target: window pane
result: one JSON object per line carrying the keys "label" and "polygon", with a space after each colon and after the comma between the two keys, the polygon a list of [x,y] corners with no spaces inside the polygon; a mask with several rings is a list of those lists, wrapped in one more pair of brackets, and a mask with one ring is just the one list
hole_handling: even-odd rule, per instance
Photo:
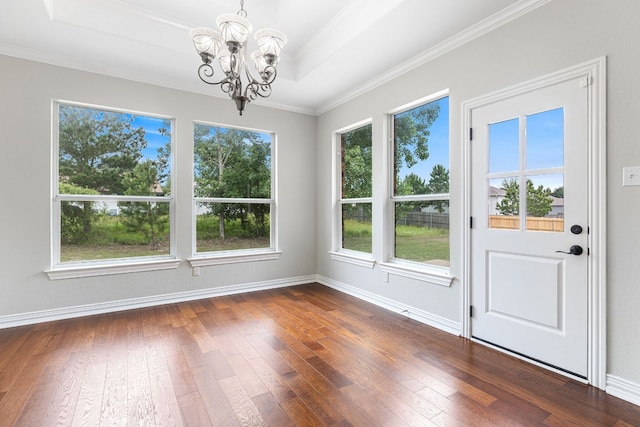
{"label": "window pane", "polygon": [[560,232],[564,232],[564,199],[563,174],[546,174],[544,175],[527,176],[527,212],[526,229],[529,231],[539,231]]}
{"label": "window pane", "polygon": [[527,169],[535,169],[556,167],[560,167],[564,166],[564,111],[562,107],[557,109],[551,110],[527,116]]}
{"label": "window pane", "polygon": [[211,252],[243,249],[266,248],[271,248],[270,233],[270,203],[196,203],[196,252]]}
{"label": "window pane", "polygon": [[371,197],[372,193],[372,159],[371,124],[359,128],[345,133],[341,134],[342,185],[342,199],[354,198]]}
{"label": "window pane", "polygon": [[372,240],[371,203],[355,203],[353,204],[342,204],[342,248],[361,252],[372,253]]}
{"label": "window pane", "polygon": [[170,254],[170,217],[168,201],[148,202],[97,202],[83,201],[73,202],[61,201],[60,261],[65,262],[168,255]]}
{"label": "window pane", "polygon": [[514,176],[509,178],[493,179],[489,180],[489,184],[488,195],[489,199],[488,203],[489,223],[487,227],[497,229],[520,229],[519,213],[520,201],[520,187],[518,177]]}
{"label": "window pane", "polygon": [[444,194],[449,192],[449,98],[445,97],[404,112],[394,116],[394,196],[429,194]]}
{"label": "window pane", "polygon": [[513,172],[520,170],[519,149],[519,119],[516,118],[502,122],[489,124],[489,173]]}
{"label": "window pane", "polygon": [[271,144],[272,136],[267,133],[239,129],[209,126],[195,123],[194,128],[194,181],[196,197],[253,198],[271,198]]}
{"label": "window pane", "polygon": [[67,105],[59,105],[58,153],[59,187],[59,194],[118,195],[158,195],[170,193],[169,178],[171,171],[170,153],[171,129],[171,121],[166,119]]}
{"label": "window pane", "polygon": [[449,200],[445,200],[426,202],[395,202],[395,257],[407,260],[420,262],[440,266],[449,266],[450,253],[449,230]]}

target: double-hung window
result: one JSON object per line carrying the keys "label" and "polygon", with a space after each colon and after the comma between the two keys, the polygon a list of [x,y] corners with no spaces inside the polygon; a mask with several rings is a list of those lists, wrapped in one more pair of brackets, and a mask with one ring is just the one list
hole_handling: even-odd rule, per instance
{"label": "double-hung window", "polygon": [[194,210],[195,222],[194,257],[191,261],[192,266],[233,262],[238,261],[272,259],[277,257],[274,221],[276,205],[273,184],[274,133],[200,123],[194,123]]}
{"label": "double-hung window", "polygon": [[391,116],[392,148],[391,207],[393,220],[393,240],[391,261],[409,269],[422,270],[440,270],[443,275],[448,275],[450,254],[449,223],[449,100],[447,95],[440,94],[419,105],[396,113]]}
{"label": "double-hung window", "polygon": [[[171,184],[172,163],[171,158],[172,122],[169,118],[69,103],[55,102],[54,107],[54,148],[52,268],[48,273],[51,278],[74,277],[78,275],[95,275],[122,271],[113,265],[129,265],[123,271],[134,271],[138,269],[175,268],[176,264],[173,249],[173,200]],[[140,268],[132,267],[135,263],[146,266]]]}
{"label": "double-hung window", "polygon": [[371,123],[340,134],[340,196],[339,201],[341,217],[341,249],[370,253],[372,252],[372,154]]}
{"label": "double-hung window", "polygon": [[372,124],[368,122],[358,124],[348,129],[334,133],[335,155],[335,188],[334,192],[337,208],[334,219],[333,236],[333,250],[331,254],[333,259],[372,268],[374,264],[372,253],[372,195],[373,191],[372,150]]}

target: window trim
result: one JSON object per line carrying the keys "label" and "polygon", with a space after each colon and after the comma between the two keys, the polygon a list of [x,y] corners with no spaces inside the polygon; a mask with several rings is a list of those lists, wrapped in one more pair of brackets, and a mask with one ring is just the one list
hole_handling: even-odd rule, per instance
{"label": "window trim", "polygon": [[[446,193],[398,196],[394,194],[395,182],[395,148],[394,117],[399,114],[427,104],[450,96],[450,89],[444,89],[391,110],[387,112],[388,145],[388,174],[387,178],[388,194],[385,215],[390,220],[385,223],[384,241],[386,258],[380,265],[383,272],[448,287],[452,284],[455,277],[451,275],[451,267],[444,267],[432,264],[419,262],[395,257],[394,247],[395,243],[395,206],[396,202],[420,201],[451,201],[451,193]],[[451,135],[449,135],[449,155],[451,152]],[[451,117],[449,112],[449,131]]]}
{"label": "window trim", "polygon": [[[192,168],[191,172],[192,190],[192,211],[191,215],[192,221],[192,242],[191,255],[187,260],[192,267],[197,267],[259,261],[267,261],[279,259],[282,253],[278,245],[278,234],[277,161],[277,145],[278,136],[275,131],[264,130],[203,121],[193,120],[191,132],[192,156]],[[217,127],[262,133],[271,136],[270,148],[271,176],[271,198],[229,198],[195,197],[195,180],[194,167],[195,161],[193,152],[195,128],[196,124],[211,127]],[[249,203],[270,204],[270,248],[262,248],[242,249],[223,251],[197,252],[197,230],[196,209],[198,203]]]}
{"label": "window trim", "polygon": [[[175,190],[176,174],[175,137],[176,119],[170,116],[140,111],[79,102],[60,99],[52,99],[51,108],[51,121],[52,125],[51,144],[52,149],[51,153],[52,171],[50,187],[51,196],[50,215],[51,221],[50,268],[45,271],[50,280],[98,276],[144,271],[151,271],[171,269],[177,268],[180,262],[176,255],[176,222]],[[170,143],[171,151],[169,180],[171,184],[169,195],[159,196],[99,195],[59,194],[59,151],[60,147],[59,134],[59,109],[61,105],[162,119],[170,121],[171,125]],[[60,262],[61,246],[61,205],[63,201],[122,201],[126,202],[149,201],[169,203],[169,254],[165,255],[102,259],[71,262]]]}
{"label": "window trim", "polygon": [[[331,249],[329,253],[332,260],[343,262],[367,268],[373,268],[377,262],[373,256],[373,246],[371,253],[358,251],[347,249],[342,247],[342,207],[344,204],[361,203],[368,203],[372,205],[372,216],[374,215],[373,208],[373,193],[370,197],[352,198],[342,199],[342,134],[370,125],[373,129],[373,118],[370,117],[333,132],[333,160],[332,164],[333,190],[333,196],[335,211],[332,217],[332,240]],[[376,185],[374,184],[372,175],[372,186]],[[373,149],[373,139],[372,142],[372,151]]]}

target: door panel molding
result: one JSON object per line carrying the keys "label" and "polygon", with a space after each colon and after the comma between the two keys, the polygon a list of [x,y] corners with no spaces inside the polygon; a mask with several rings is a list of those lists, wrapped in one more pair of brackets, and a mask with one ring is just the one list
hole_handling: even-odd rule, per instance
{"label": "door panel molding", "polygon": [[[587,381],[593,386],[604,389],[606,385],[606,255],[606,57],[600,57],[590,61],[475,98],[462,103],[462,123],[463,159],[462,200],[460,224],[469,224],[471,215],[471,138],[472,112],[476,109],[513,97],[570,80],[578,79],[587,90],[588,108],[587,154],[588,188],[588,245],[590,252],[588,259],[588,356]],[[471,296],[471,255],[470,228],[464,227],[462,234],[462,304],[461,308],[462,336],[471,338],[471,318],[470,314]]]}

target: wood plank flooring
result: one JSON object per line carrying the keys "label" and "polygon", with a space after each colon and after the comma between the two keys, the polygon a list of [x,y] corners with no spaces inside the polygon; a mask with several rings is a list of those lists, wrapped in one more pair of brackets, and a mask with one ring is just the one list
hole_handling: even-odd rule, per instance
{"label": "wood plank flooring", "polygon": [[308,285],[174,304],[157,307],[0,330],[0,426],[114,425],[154,426],[475,426],[640,426],[640,408],[587,386],[447,333],[432,328],[318,284]]}

